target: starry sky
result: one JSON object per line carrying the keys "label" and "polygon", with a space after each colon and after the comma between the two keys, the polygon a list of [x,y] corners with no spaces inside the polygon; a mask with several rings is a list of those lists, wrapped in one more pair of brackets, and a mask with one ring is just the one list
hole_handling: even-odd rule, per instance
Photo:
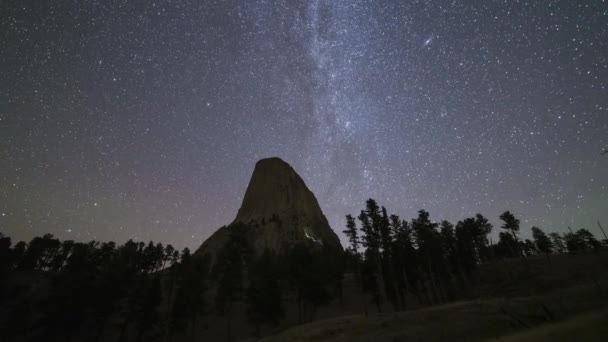
{"label": "starry sky", "polygon": [[20,241],[49,232],[63,239],[125,241],[130,238],[159,241],[196,249],[214,230],[234,219],[257,159],[278,155],[293,166],[314,193],[335,231],[343,238],[344,214],[358,212],[370,196],[407,219],[424,207],[433,219],[457,221],[481,211],[497,226],[499,214],[508,208],[522,220],[523,237],[529,236],[529,227],[535,224],[548,231],[566,232],[568,226],[588,228],[598,236],[597,219],[608,225],[608,155],[599,155],[608,145],[608,4],[605,0],[565,1],[433,1],[321,0],[75,1],[8,0],[0,2],[0,231]]}

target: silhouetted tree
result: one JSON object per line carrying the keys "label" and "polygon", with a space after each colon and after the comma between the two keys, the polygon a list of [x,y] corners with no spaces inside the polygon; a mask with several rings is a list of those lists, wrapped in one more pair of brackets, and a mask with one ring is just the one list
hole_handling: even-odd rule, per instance
{"label": "silhouetted tree", "polygon": [[141,313],[147,310],[154,304],[156,308],[160,303],[161,298],[156,299],[157,287],[152,283],[156,281],[154,273],[162,262],[163,254],[158,252],[164,248],[155,245],[151,240],[147,245],[143,242],[136,243],[130,240],[122,248],[119,254],[125,265],[124,273],[129,285],[125,290],[126,296],[126,306],[123,313],[124,319],[121,325],[119,340],[124,340],[127,336],[128,327],[134,323],[137,339],[143,339],[142,326],[153,326],[156,328],[158,324],[158,314],[151,312],[149,317]]}
{"label": "silhouetted tree", "polygon": [[140,342],[143,338],[145,333],[149,336],[146,340],[151,340],[159,336],[160,332],[158,331],[160,319],[158,308],[161,302],[161,291],[160,276],[156,274],[152,275],[146,274],[143,279],[142,291],[138,297],[139,301],[134,316],[134,321],[137,333],[135,341]]}
{"label": "silhouetted tree", "polygon": [[381,290],[384,286],[384,282],[382,277],[381,256],[380,250],[381,244],[380,226],[381,222],[380,210],[375,200],[369,198],[366,202],[366,210],[362,210],[358,218],[362,224],[360,229],[363,233],[361,237],[362,245],[366,248],[364,262],[362,269],[362,279],[364,291],[368,292],[371,296],[378,310],[381,311],[381,305],[383,298]]}
{"label": "silhouetted tree", "polygon": [[24,256],[26,252],[27,246],[27,242],[26,244],[24,241],[20,241],[14,245],[11,251],[10,265],[11,265],[10,269],[13,270],[19,266],[22,262]]}
{"label": "silhouetted tree", "polygon": [[533,226],[531,229],[533,238],[537,249],[542,253],[546,254],[550,254],[553,248],[553,244],[551,240],[539,227]]}
{"label": "silhouetted tree", "polygon": [[475,220],[472,218],[468,218],[463,221],[458,222],[455,229],[456,245],[456,253],[458,262],[458,266],[463,275],[469,280],[472,276],[473,271],[477,268],[477,253],[475,239]]}
{"label": "silhouetted tree", "polygon": [[488,236],[491,232],[493,227],[489,222],[483,215],[479,213],[475,215],[474,223],[473,237],[474,239],[478,257],[479,257],[479,261],[488,261],[490,257],[489,243]]}
{"label": "silhouetted tree", "polygon": [[[91,296],[93,292],[95,282],[98,276],[98,265],[95,258],[95,253],[98,243],[93,241],[88,243],[75,243],[69,256],[66,261],[65,271],[53,274],[50,280],[48,294],[40,303],[39,307],[42,317],[38,324],[45,331],[44,337],[50,340],[68,340],[79,331],[85,322],[87,312],[91,306]],[[39,267],[44,270],[49,270],[51,256],[58,251],[60,243],[47,234],[43,239],[33,238],[30,247],[34,245],[37,250],[35,254],[31,252],[30,257],[39,254],[38,263]]]}
{"label": "silhouetted tree", "polygon": [[171,315],[173,331],[184,331],[189,324],[190,329],[190,333],[192,341],[196,341],[196,336],[197,318],[206,312],[206,292],[208,288],[210,260],[208,256],[200,256],[192,257],[188,248],[185,248],[182,254],[181,262],[174,266],[177,277],[177,289]]}
{"label": "silhouetted tree", "polygon": [[310,242],[303,242],[295,245],[290,249],[287,258],[287,278],[289,283],[295,291],[298,308],[298,319],[301,323],[304,317],[305,307],[307,304],[311,306],[310,318],[312,319],[316,307],[328,304],[331,298],[329,289],[333,287],[335,279],[332,268],[326,257],[317,246]]}
{"label": "silhouetted tree", "polygon": [[499,241],[497,247],[498,252],[498,256],[505,258],[510,257],[517,257],[516,251],[520,248],[516,245],[519,243],[515,239],[512,234],[505,232],[499,232]]}
{"label": "silhouetted tree", "polygon": [[519,231],[520,225],[520,220],[515,218],[515,217],[510,211],[506,211],[500,215],[500,219],[504,222],[501,227],[511,234],[516,244],[513,245],[513,248],[517,248],[511,253],[514,255],[519,255],[519,247],[517,243],[519,241],[517,235]]}
{"label": "silhouetted tree", "polygon": [[166,342],[169,338],[171,333],[172,309],[172,304],[174,300],[174,294],[179,266],[180,254],[172,245],[168,244],[165,247],[163,262],[163,270],[168,263],[169,267],[168,278],[166,282],[166,294],[165,298],[166,302],[166,309],[164,333]]}
{"label": "silhouetted tree", "polygon": [[454,225],[447,220],[443,220],[440,224],[440,234],[442,246],[442,251],[444,254],[444,258],[450,262],[451,269],[455,272],[458,268],[457,241],[454,229]]}
{"label": "silhouetted tree", "polygon": [[407,306],[406,301],[408,294],[417,294],[418,274],[417,270],[416,253],[414,245],[414,237],[408,221],[400,221],[399,215],[391,215],[391,224],[394,235],[392,256],[394,272],[397,284],[397,288],[401,309],[405,310]]}
{"label": "silhouetted tree", "polygon": [[11,246],[12,242],[10,237],[5,237],[0,231],[0,303],[4,302],[3,301],[3,296],[5,288],[9,273],[12,269],[12,253]]}
{"label": "silhouetted tree", "polygon": [[582,228],[573,233],[568,233],[564,234],[564,239],[566,242],[566,246],[569,252],[572,253],[579,251],[590,249],[599,249],[602,245],[595,237],[591,232],[586,229]]}
{"label": "silhouetted tree", "polygon": [[346,217],[346,229],[342,232],[347,236],[349,243],[349,247],[353,252],[357,256],[359,248],[360,241],[359,243],[358,231],[355,220],[349,213]]}
{"label": "silhouetted tree", "polygon": [[33,270],[37,269],[44,270],[48,270],[55,255],[58,251],[60,247],[59,240],[54,238],[53,234],[46,234],[42,237],[36,237],[31,240],[18,268],[24,270]]}
{"label": "silhouetted tree", "polygon": [[574,253],[580,251],[591,249],[596,249],[601,247],[601,243],[593,236],[593,234],[586,229],[580,229],[574,233],[568,233],[564,234],[564,239],[566,243],[567,248],[570,253]]}
{"label": "silhouetted tree", "polygon": [[582,243],[583,244],[585,249],[599,249],[601,246],[601,244],[589,230],[582,228],[575,233],[577,237]]}
{"label": "silhouetted tree", "polygon": [[537,253],[539,252],[535,243],[528,239],[524,239],[526,240],[520,242],[520,246],[519,250],[523,251],[525,256],[531,256],[539,254]]}
{"label": "silhouetted tree", "polygon": [[439,303],[444,300],[442,290],[442,280],[449,278],[449,275],[443,255],[440,237],[437,229],[438,225],[430,221],[430,217],[428,212],[421,209],[418,213],[418,218],[412,220],[412,228],[415,234],[418,247],[417,253],[419,256],[419,266],[426,278],[425,286],[430,293],[431,302]]}
{"label": "silhouetted tree", "polygon": [[249,319],[256,327],[256,336],[260,336],[260,326],[264,324],[277,325],[283,316],[282,297],[281,285],[278,279],[282,278],[277,262],[278,258],[276,254],[269,250],[265,250],[263,254],[253,263],[249,269],[249,284],[247,292],[247,300],[248,304],[247,315]]}
{"label": "silhouetted tree", "polygon": [[560,234],[555,232],[550,232],[549,235],[553,248],[553,252],[556,253],[565,253],[567,250],[564,240],[564,239]]}
{"label": "silhouetted tree", "polygon": [[218,279],[218,288],[215,301],[218,313],[226,317],[226,327],[227,341],[231,341],[233,306],[234,302],[241,299],[244,289],[245,274],[247,273],[247,263],[251,254],[249,243],[246,237],[247,226],[239,223],[228,227],[229,231],[228,241],[222,248],[218,254],[214,268],[214,272]]}
{"label": "silhouetted tree", "polygon": [[[393,271],[393,258],[392,254],[393,238],[393,229],[385,207],[381,207],[381,214],[379,226],[381,249],[382,247],[381,256],[381,269],[384,288],[387,298],[392,304],[396,311],[399,307],[396,286]],[[396,218],[397,222],[400,219]]]}

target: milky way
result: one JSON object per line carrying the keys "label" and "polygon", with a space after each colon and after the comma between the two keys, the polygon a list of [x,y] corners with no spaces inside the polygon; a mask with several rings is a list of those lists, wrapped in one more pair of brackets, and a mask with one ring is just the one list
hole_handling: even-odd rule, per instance
{"label": "milky way", "polygon": [[215,230],[234,219],[256,160],[276,155],[293,165],[317,197],[335,232],[343,231],[345,213],[357,214],[368,197],[409,219],[421,208],[430,211],[432,218],[456,221],[481,211],[497,226],[499,213],[508,209],[521,218],[525,237],[533,224],[551,232],[584,227],[598,234],[596,220],[608,222],[608,155],[599,155],[608,145],[608,5],[605,1],[211,1],[101,1],[71,2],[3,1],[0,12],[0,231],[19,240],[49,232],[63,239],[124,241],[130,238],[168,242],[180,247],[196,247]]}

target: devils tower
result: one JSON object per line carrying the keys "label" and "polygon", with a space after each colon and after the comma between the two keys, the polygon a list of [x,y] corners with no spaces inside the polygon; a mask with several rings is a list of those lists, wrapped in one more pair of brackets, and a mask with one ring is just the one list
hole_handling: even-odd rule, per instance
{"label": "devils tower", "polygon": [[261,253],[265,249],[270,249],[280,253],[293,244],[300,242],[310,242],[316,245],[328,247],[337,251],[342,249],[338,238],[331,228],[314,195],[307,187],[302,179],[289,164],[277,157],[259,160],[256,164],[241,206],[235,218],[231,224],[221,228],[202,244],[195,254],[200,255],[209,254],[214,255],[227,242],[229,228],[236,224],[247,224],[246,234],[249,241],[257,253]]}

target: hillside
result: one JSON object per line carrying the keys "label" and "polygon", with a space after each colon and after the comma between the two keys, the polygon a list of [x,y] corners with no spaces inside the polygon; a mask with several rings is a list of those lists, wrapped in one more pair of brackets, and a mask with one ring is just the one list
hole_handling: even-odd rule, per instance
{"label": "hillside", "polygon": [[476,299],[402,312],[344,316],[310,323],[287,329],[279,334],[259,340],[265,342],[292,341],[304,342],[309,341],[337,342],[342,341],[481,341],[498,338],[504,341],[554,340],[557,335],[569,341],[584,336],[586,340],[597,340],[608,332],[603,323],[608,314],[608,252],[533,258],[529,260],[515,260],[485,264],[480,271]]}
{"label": "hillside", "polygon": [[[597,323],[607,317],[608,297],[605,290],[600,292],[595,285],[589,285],[559,290],[543,295],[460,302],[406,312],[347,316],[316,322],[291,328],[277,335],[260,340],[264,342],[292,341],[296,342],[319,341],[329,342],[350,341],[446,341],[483,341],[523,331],[526,333],[503,339],[505,341],[524,341],[553,339],[556,334],[553,329],[568,331],[572,338],[585,330],[588,337],[598,337],[601,332],[606,333],[606,327]],[[601,327],[605,327],[600,332],[594,330]],[[608,283],[604,281],[601,286],[606,287]],[[532,329],[541,325],[539,329]]]}

